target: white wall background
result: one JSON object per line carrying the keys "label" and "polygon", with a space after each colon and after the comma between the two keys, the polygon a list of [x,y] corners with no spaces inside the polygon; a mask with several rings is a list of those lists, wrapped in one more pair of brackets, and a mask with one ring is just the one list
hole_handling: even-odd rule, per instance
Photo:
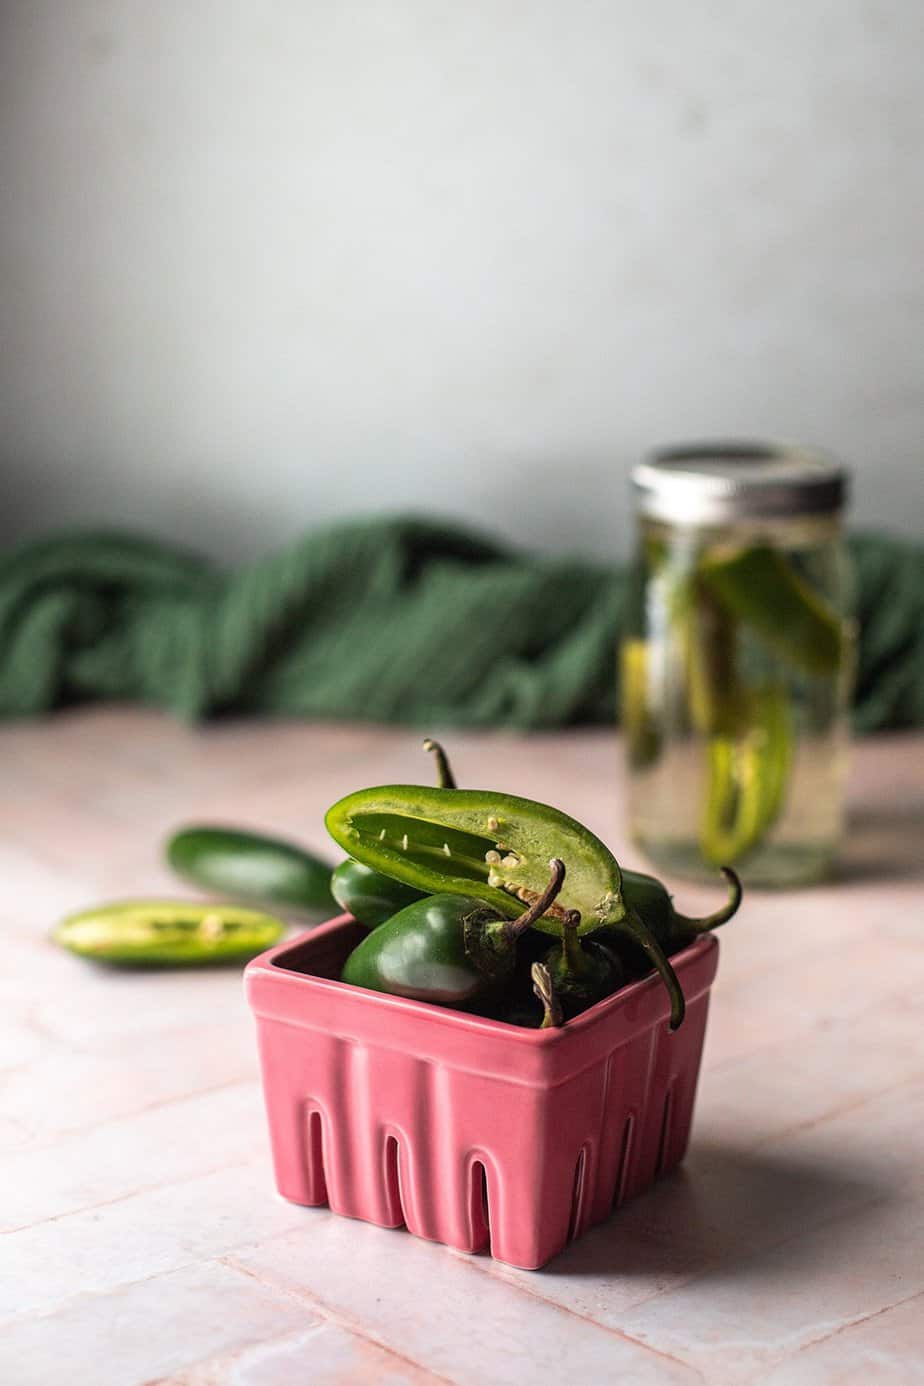
{"label": "white wall background", "polygon": [[829,446],[857,465],[856,519],[913,532],[921,526],[924,419],[924,5],[915,0],[222,0],[3,0],[0,4],[0,455],[5,539],[72,521],[128,522],[234,558],[260,550],[326,517],[380,507],[449,511],[548,546],[615,553],[625,545],[625,473],[640,450],[657,441],[716,434],[786,435]]}

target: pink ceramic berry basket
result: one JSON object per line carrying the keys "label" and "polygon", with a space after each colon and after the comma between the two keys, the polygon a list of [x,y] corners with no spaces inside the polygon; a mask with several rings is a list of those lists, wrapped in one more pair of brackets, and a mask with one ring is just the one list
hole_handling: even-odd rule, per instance
{"label": "pink ceramic berry basket", "polygon": [[687,1000],[687,1017],[677,1033],[668,1031],[668,997],[658,978],[648,976],[599,1003],[561,1029],[532,1030],[351,986],[337,980],[345,958],[366,931],[346,914],[264,953],[246,967],[245,989],[256,1023],[276,1183],[284,1198],[422,1236],[468,1252],[489,1249],[494,1258],[534,1270],[682,1160],[688,1141],[712,980],[717,969],[717,942],[706,935],[672,959]]}

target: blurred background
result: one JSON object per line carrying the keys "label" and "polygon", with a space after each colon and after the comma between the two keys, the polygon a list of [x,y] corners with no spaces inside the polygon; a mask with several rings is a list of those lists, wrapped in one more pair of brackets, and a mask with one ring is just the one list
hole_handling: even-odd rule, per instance
{"label": "blurred background", "polygon": [[718,434],[792,437],[826,446],[855,466],[854,521],[913,534],[924,503],[921,462],[924,199],[922,192],[924,11],[917,0],[826,0],[797,4],[486,0],[340,0],[335,4],[204,0],[4,0],[0,9],[0,290],[3,306],[0,382],[1,541],[77,522],[126,524],[232,561],[247,559],[331,517],[379,510],[447,513],[543,549],[619,558],[630,544],[625,477],[637,455],[655,442]]}

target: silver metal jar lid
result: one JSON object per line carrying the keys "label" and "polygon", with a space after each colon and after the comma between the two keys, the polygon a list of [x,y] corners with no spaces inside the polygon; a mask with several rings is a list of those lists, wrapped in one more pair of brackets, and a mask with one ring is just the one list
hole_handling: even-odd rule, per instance
{"label": "silver metal jar lid", "polygon": [[667,447],[656,451],[632,471],[632,481],[640,512],[647,517],[677,524],[714,524],[744,519],[837,513],[843,506],[847,495],[848,471],[825,454],[806,448],[776,443],[721,441]]}

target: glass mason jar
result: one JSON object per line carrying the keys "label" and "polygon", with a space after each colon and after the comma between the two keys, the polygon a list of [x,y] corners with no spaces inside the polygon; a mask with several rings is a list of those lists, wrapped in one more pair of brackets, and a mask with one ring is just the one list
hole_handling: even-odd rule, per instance
{"label": "glass mason jar", "polygon": [[621,715],[628,755],[630,824],[634,837],[654,863],[668,872],[702,878],[729,864],[750,884],[788,886],[820,879],[831,866],[842,828],[849,706],[854,660],[854,627],[850,617],[850,580],[841,522],[848,480],[844,469],[815,452],[773,445],[725,443],[674,448],[657,453],[632,473],[638,513],[638,545],[621,660]]}

